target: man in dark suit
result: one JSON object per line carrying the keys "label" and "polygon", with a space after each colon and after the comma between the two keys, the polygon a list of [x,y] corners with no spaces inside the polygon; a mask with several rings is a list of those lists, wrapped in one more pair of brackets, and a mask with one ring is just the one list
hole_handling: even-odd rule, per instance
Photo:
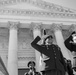
{"label": "man in dark suit", "polygon": [[[41,71],[45,73],[45,75],[65,75],[66,70],[67,70],[65,61],[64,60],[63,56],[60,50],[60,46],[59,48],[58,45],[53,44],[53,39],[52,35],[48,36],[44,39],[44,41],[42,45],[37,44],[41,39],[38,35],[31,44],[31,46],[37,50],[38,51],[42,53],[48,57],[48,59],[43,61],[45,62],[45,65],[46,63],[45,70]],[[45,35],[44,34],[44,36],[45,36]]]}
{"label": "man in dark suit", "polygon": [[76,52],[76,32],[75,31],[73,32],[72,33],[64,42],[65,45],[71,52],[74,51]]}
{"label": "man in dark suit", "polygon": [[29,69],[30,70],[23,75],[42,75],[40,73],[36,71],[35,66],[36,65],[34,61],[29,61],[27,65]]}
{"label": "man in dark suit", "polygon": [[[64,41],[64,43],[67,49],[68,49],[72,52],[76,52],[76,31],[73,31],[71,35]],[[74,57],[73,58],[75,62],[74,61],[73,68],[75,72],[76,70],[76,56]]]}

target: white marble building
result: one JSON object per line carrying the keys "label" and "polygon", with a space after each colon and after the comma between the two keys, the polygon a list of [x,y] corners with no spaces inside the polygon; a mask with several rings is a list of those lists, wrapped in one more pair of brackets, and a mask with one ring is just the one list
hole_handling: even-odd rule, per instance
{"label": "white marble building", "polygon": [[39,72],[40,70],[39,60],[40,58],[40,53],[36,51],[32,48],[30,44],[33,39],[38,35],[42,36],[43,35],[42,32],[43,29],[46,29],[47,34],[52,34],[57,42],[57,43],[61,48],[61,50],[65,58],[70,59],[72,59],[71,60],[73,64],[73,56],[71,52],[64,46],[64,40],[70,35],[73,30],[76,30],[76,11],[72,9],[60,6],[61,5],[57,5],[43,0],[1,0],[0,3],[0,55],[2,58],[7,69],[9,73],[9,75],[18,75],[18,69],[28,68],[27,67],[27,65],[28,61],[33,60],[35,61],[37,65],[36,67]]}

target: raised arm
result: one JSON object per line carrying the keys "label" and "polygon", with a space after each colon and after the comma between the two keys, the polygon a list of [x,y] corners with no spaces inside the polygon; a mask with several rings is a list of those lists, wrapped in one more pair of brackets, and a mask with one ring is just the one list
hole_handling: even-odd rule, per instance
{"label": "raised arm", "polygon": [[69,49],[71,52],[71,46],[72,36],[68,37],[64,42],[64,43],[67,49]]}
{"label": "raised arm", "polygon": [[38,35],[33,41],[32,40],[31,46],[40,52],[42,52],[42,48],[41,45],[37,44],[41,39]]}
{"label": "raised arm", "polygon": [[47,56],[48,56],[48,52],[49,53],[47,49],[46,51],[46,48],[44,46],[37,44],[41,39],[38,35],[33,41],[32,40],[31,46],[37,50],[38,51],[46,55]]}

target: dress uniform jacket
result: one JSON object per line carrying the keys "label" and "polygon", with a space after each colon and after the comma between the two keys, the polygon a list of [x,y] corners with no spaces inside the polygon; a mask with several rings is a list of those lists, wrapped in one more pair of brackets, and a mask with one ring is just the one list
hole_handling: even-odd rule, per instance
{"label": "dress uniform jacket", "polygon": [[74,41],[72,39],[72,35],[74,32],[70,35],[70,37],[65,40],[64,43],[67,49],[68,48],[71,52],[74,51],[76,52],[76,44],[70,43],[70,41]]}
{"label": "dress uniform jacket", "polygon": [[44,61],[46,64],[45,69],[46,71],[49,70],[57,69],[65,72],[66,70],[66,63],[65,62],[62,54],[59,47],[57,45],[51,44],[53,45],[48,45],[48,49],[46,46],[47,45],[42,45],[44,46],[37,44],[39,40],[40,42],[41,39],[38,35],[31,44],[33,48],[34,48],[38,51],[49,57],[49,59]]}

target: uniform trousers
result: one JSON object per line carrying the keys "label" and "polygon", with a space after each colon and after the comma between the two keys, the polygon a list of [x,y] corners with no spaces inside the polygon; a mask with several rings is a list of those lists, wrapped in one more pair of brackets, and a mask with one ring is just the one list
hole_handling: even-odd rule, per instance
{"label": "uniform trousers", "polygon": [[43,70],[42,75],[65,75],[65,72],[58,70],[46,70],[48,71],[44,71]]}

